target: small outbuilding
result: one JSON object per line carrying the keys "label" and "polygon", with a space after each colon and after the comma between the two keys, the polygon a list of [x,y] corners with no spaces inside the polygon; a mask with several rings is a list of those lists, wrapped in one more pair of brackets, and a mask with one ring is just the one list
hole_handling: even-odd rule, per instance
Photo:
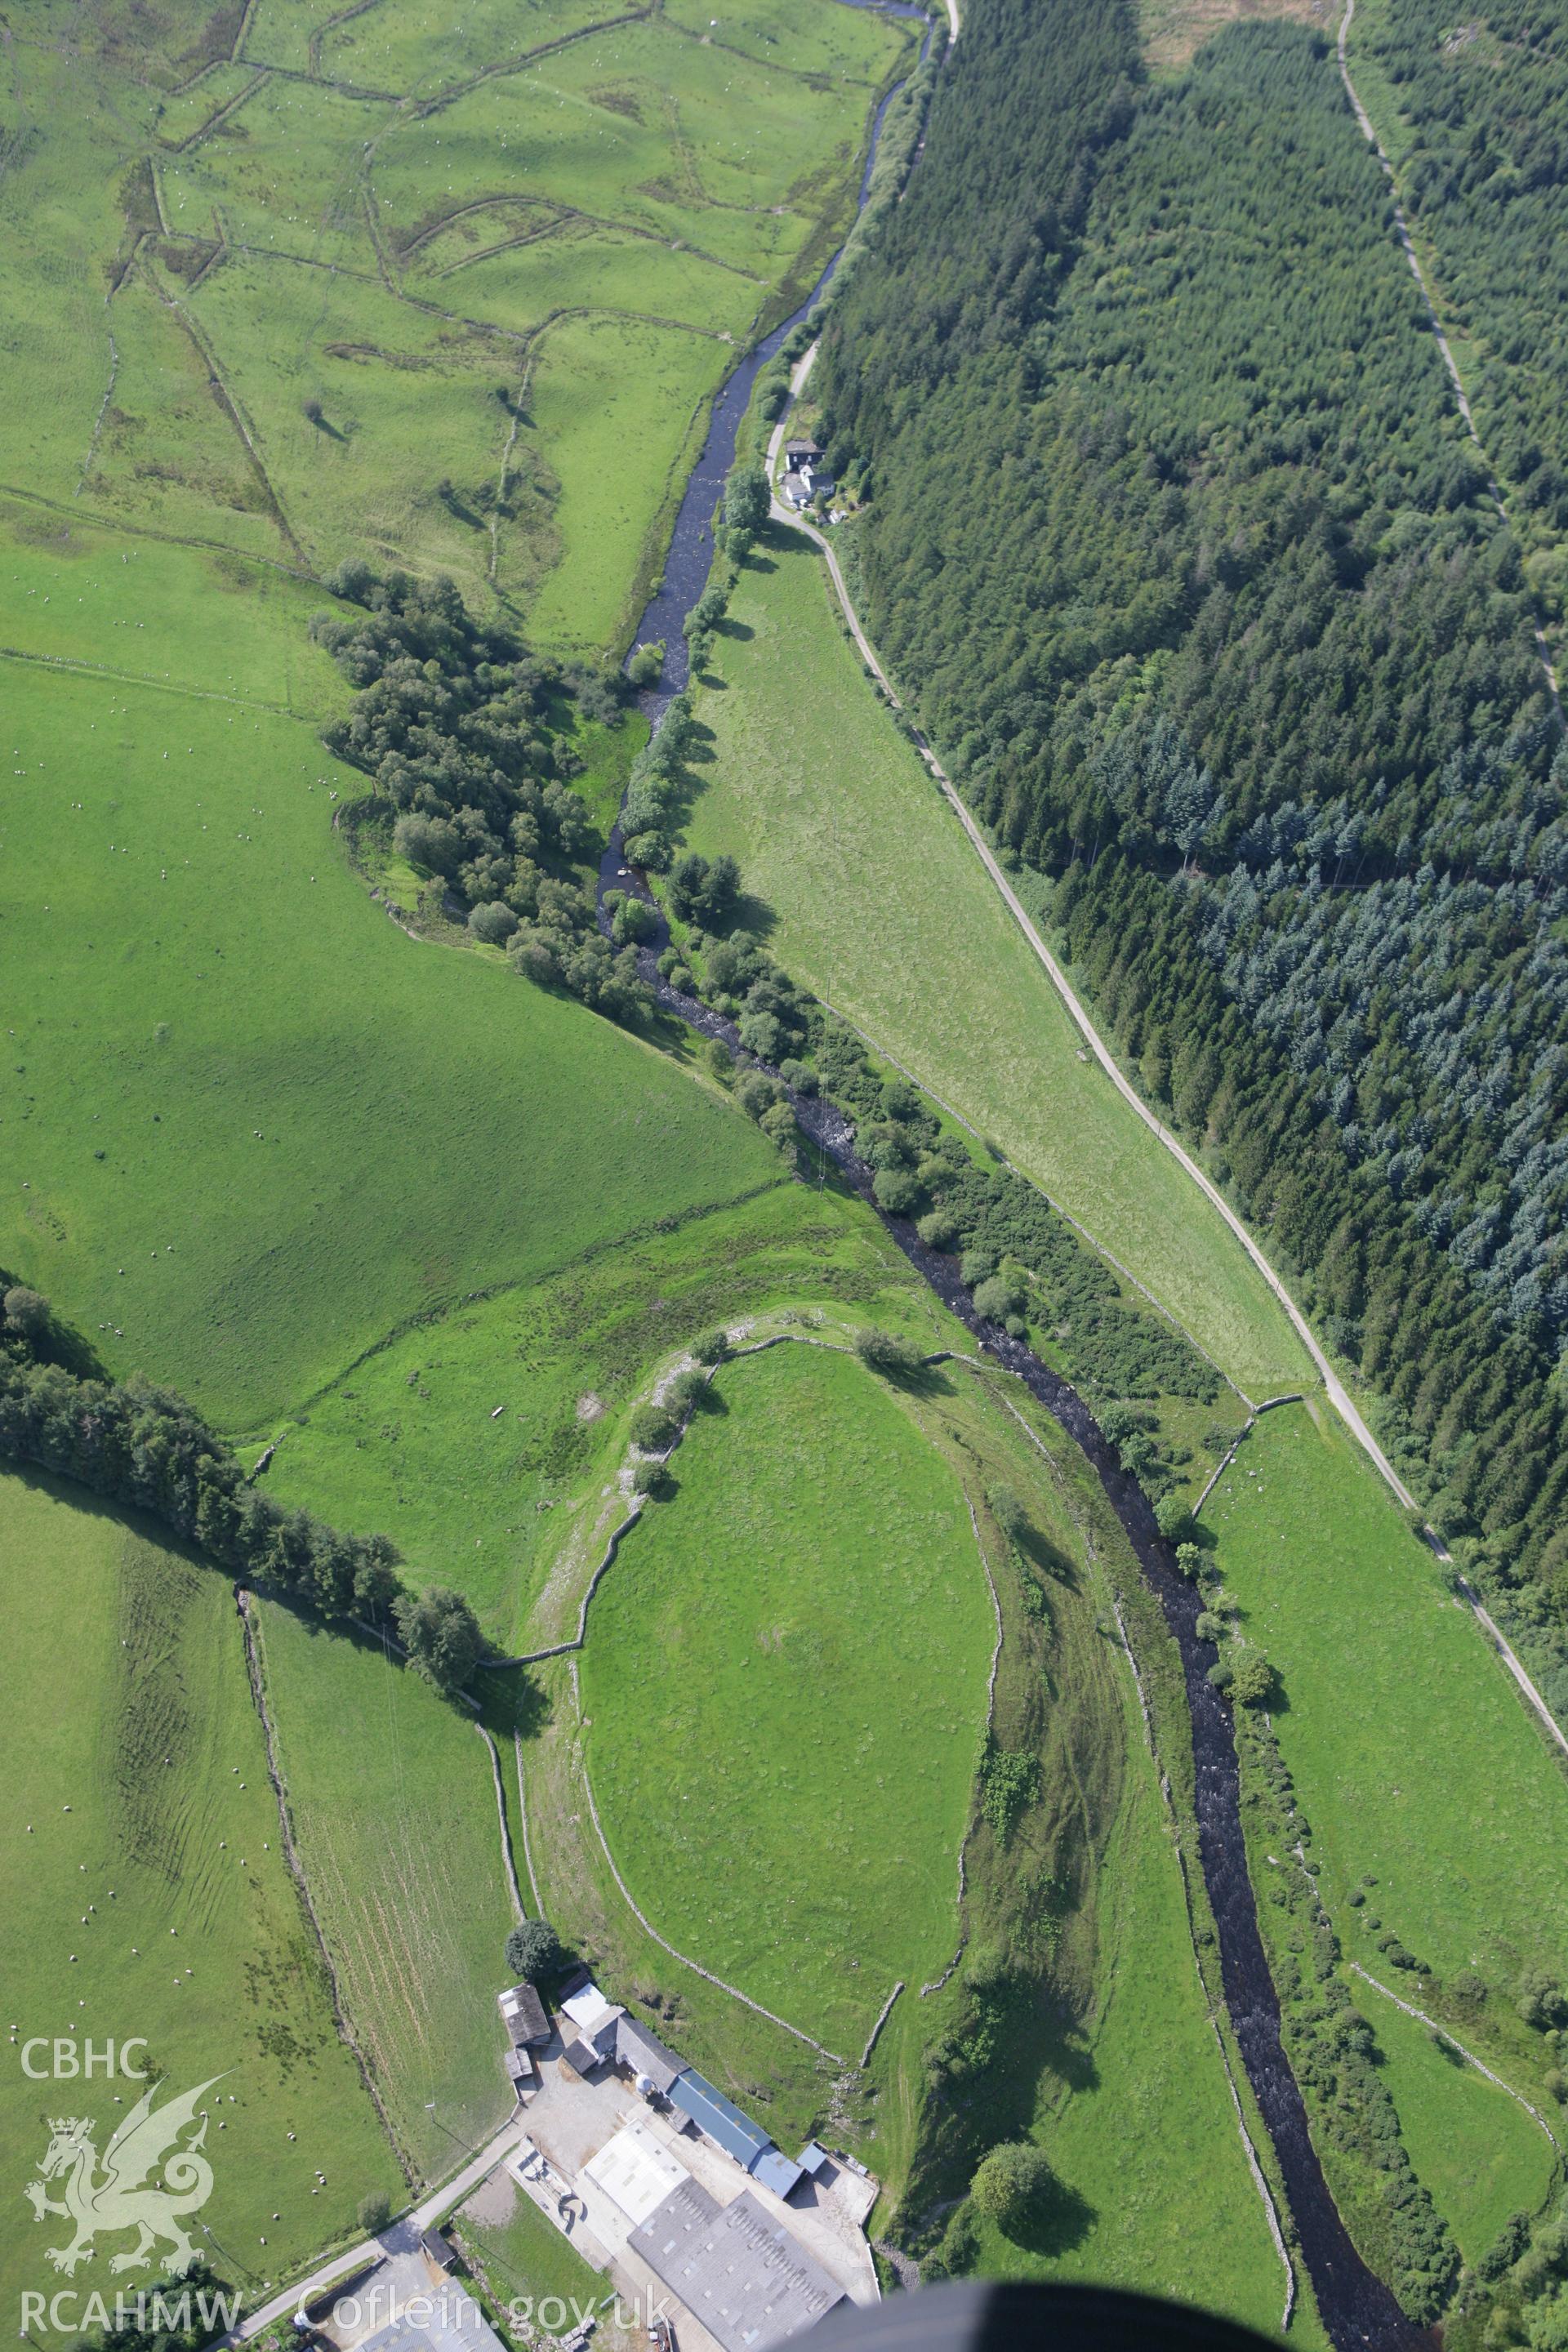
{"label": "small outbuilding", "polygon": [[516,2095],[521,2100],[525,2090],[532,2086],[537,2082],[537,2070],[531,2056],[526,2048],[511,2047],[503,2055],[503,2067],[513,2086]]}
{"label": "small outbuilding", "polygon": [[587,2079],[604,2062],[604,2054],[593,2044],[575,2036],[565,2043],[561,2053],[561,2063],[573,2074],[582,2079]]}
{"label": "small outbuilding", "polygon": [[523,1981],[498,1995],[498,2005],[514,2047],[542,2044],[549,2040],[552,2030],[548,2014],[537,1989],[531,1982]]}
{"label": "small outbuilding", "polygon": [[420,2242],[420,2250],[427,2266],[436,2277],[449,2275],[457,2264],[458,2257],[450,2243],[437,2229],[431,2228],[423,2232]]}
{"label": "small outbuilding", "polygon": [[787,2199],[804,2177],[802,2168],[774,2146],[769,2147],[754,2159],[751,2168],[752,2179],[782,2199]]}

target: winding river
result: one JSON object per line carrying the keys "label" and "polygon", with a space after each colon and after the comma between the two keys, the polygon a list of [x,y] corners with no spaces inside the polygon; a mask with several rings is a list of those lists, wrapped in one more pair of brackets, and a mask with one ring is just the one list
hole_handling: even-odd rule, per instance
{"label": "winding river", "polygon": [[[874,1201],[871,1171],[854,1151],[853,1129],[833,1104],[787,1089],[797,1121],[870,1207],[914,1268],[994,1360],[1020,1379],[1079,1448],[1100,1482],[1163,1611],[1181,1654],[1192,1726],[1200,1862],[1217,1932],[1225,1997],[1250,2084],[1275,2147],[1301,2255],[1325,2328],[1338,2352],[1406,2352],[1433,2340],[1404,2315],[1391,2291],[1362,2261],[1339,2214],[1312,2141],[1300,2090],[1282,2045],[1279,2007],[1259,1928],[1241,1823],[1239,1769],[1230,1710],[1205,1677],[1217,1652],[1195,1633],[1202,1596],[1176,1570],[1147,1496],[1126,1471],[1077,1391],[1024,1345],[978,1315],[953,1258],[928,1249],[910,1221],[887,1215]],[[838,264],[836,253],[807,300],[744,359],[717,396],[701,455],[680,503],[661,583],[644,612],[637,642],[664,638],[668,648],[664,680],[644,704],[655,719],[687,679],[689,654],[681,626],[706,584],[712,558],[711,524],[757,374],[820,296]],[[741,1053],[735,1024],[670,987],[657,968],[669,934],[659,909],[659,932],[637,951],[640,972],[663,1011]],[[614,887],[650,898],[644,882],[626,866],[618,823],[601,864],[598,896]],[[879,106],[860,191],[865,204],[882,121],[895,89]],[[918,19],[926,12],[905,2],[892,13]],[[932,36],[929,17],[921,58]]]}

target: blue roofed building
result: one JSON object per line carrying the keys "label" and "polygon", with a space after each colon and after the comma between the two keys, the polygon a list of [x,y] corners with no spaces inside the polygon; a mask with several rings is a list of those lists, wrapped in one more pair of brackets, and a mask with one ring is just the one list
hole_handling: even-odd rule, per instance
{"label": "blue roofed building", "polygon": [[787,2199],[803,2177],[803,2167],[789,2158],[774,2146],[771,2146],[754,2158],[750,2168],[755,2180],[782,2199]]}
{"label": "blue roofed building", "polygon": [[694,2069],[688,2069],[672,2084],[668,2095],[671,2104],[692,2118],[701,2131],[750,2172],[757,2159],[774,2146],[770,2136],[742,2114],[735,2105]]}

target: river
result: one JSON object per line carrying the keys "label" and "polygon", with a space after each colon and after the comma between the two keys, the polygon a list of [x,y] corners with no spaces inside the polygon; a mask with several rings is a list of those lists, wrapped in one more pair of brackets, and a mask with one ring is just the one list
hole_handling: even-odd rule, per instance
{"label": "river", "polygon": [[[1146,1496],[1126,1471],[1077,1391],[1024,1345],[977,1315],[954,1259],[925,1247],[911,1222],[889,1216],[875,1203],[870,1171],[854,1151],[852,1128],[834,1104],[788,1089],[797,1121],[867,1202],[915,1269],[998,1363],[1019,1378],[1080,1449],[1108,1496],[1180,1650],[1192,1725],[1200,1863],[1218,1937],[1224,1994],[1249,2082],[1276,2150],[1301,2255],[1325,2328],[1337,2352],[1412,2352],[1434,2340],[1405,2315],[1388,2286],[1361,2260],[1338,2211],[1310,2137],[1304,2103],[1281,2041],[1279,2007],[1260,1932],[1241,1823],[1239,1767],[1229,1706],[1205,1678],[1217,1653],[1195,1633],[1202,1596],[1178,1571]],[[704,446],[679,509],[663,580],[644,613],[637,641],[666,640],[665,678],[646,702],[655,719],[687,679],[689,654],[682,624],[706,585],[712,558],[711,526],[756,375],[826,289],[841,256],[836,252],[806,301],[742,360],[716,398]],[[660,932],[638,951],[639,971],[663,1010],[696,1031],[740,1051],[735,1024],[668,985],[657,965],[669,935],[660,909]],[[598,887],[650,895],[625,865],[618,823],[601,863]],[[878,108],[860,190],[865,204],[883,119],[896,88]],[[892,12],[913,19],[926,16],[920,7],[900,4]],[[927,16],[922,60],[932,36]]]}

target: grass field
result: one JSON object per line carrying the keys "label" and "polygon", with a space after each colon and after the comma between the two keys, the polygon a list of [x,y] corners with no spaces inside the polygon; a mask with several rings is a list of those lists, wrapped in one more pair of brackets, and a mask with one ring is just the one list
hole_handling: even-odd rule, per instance
{"label": "grass field", "polygon": [[1079,1046],[1079,1034],[921,764],[871,691],[831,609],[822,562],[795,534],[774,529],[742,575],[714,656],[719,683],[701,697],[700,717],[712,732],[707,785],[688,828],[694,846],[734,851],[750,888],[772,912],[772,951],[1005,1150],[1144,1283],[1242,1386],[1259,1395],[1301,1380],[1308,1369],[1299,1345],[1232,1236]]}
{"label": "grass field", "polygon": [[[1273,1720],[1311,1831],[1325,1902],[1349,1954],[1385,1976],[1382,1957],[1352,1923],[1373,1915],[1443,1978],[1474,1966],[1495,1990],[1489,2008],[1510,2015],[1520,1970],[1538,1964],[1560,1972],[1568,1958],[1568,1895],[1558,1859],[1568,1845],[1568,1783],[1467,1612],[1448,1595],[1435,1559],[1411,1534],[1376,1476],[1325,1410],[1288,1406],[1262,1419],[1203,1514],[1217,1540],[1217,1559],[1248,1639],[1261,1643],[1281,1675],[1285,1700]],[[1377,1882],[1359,1915],[1345,1899],[1366,1873]]]}
{"label": "grass field", "polygon": [[471,1598],[500,1646],[513,1651],[554,1638],[559,1628],[527,1623],[542,1580],[584,1515],[596,1522],[604,1485],[626,1455],[626,1414],[661,1361],[711,1325],[785,1307],[837,1308],[848,1301],[886,1327],[911,1329],[927,1348],[948,1344],[952,1335],[889,1241],[839,1197],[783,1186],[670,1233],[644,1235],[540,1284],[521,1286],[415,1327],[278,1427],[279,1449],[267,1474],[269,1490],[354,1529],[392,1533],[418,1576],[455,1583]]}
{"label": "grass field", "polygon": [[[358,784],[324,755],[310,724],[264,709],[18,663],[7,667],[5,928],[14,1004],[3,1135],[10,1181],[0,1215],[0,1260],[48,1294],[117,1371],[136,1367],[176,1385],[230,1428],[247,1429],[318,1390],[396,1327],[479,1289],[539,1278],[635,1230],[776,1182],[778,1157],[748,1123],[663,1057],[575,1005],[518,981],[501,962],[411,942],[370,899],[333,842],[330,791]],[[32,562],[34,602],[83,596],[83,634],[92,644],[153,634],[111,625],[139,611],[129,575],[95,533],[85,548]],[[210,597],[220,649],[245,613],[308,669],[291,598],[262,603],[240,586]],[[182,554],[187,607],[165,586],[167,638],[195,620],[198,560]],[[138,557],[139,577],[163,570],[162,552]]]}
{"label": "grass field", "polygon": [[1439,2049],[1427,2029],[1358,1982],[1357,2002],[1373,2027],[1387,2084],[1416,2173],[1450,2224],[1465,2259],[1472,2264],[1491,2245],[1512,2212],[1537,2210],[1552,2182],[1556,2159],[1544,2134],[1518,2104],[1473,2069]]}
{"label": "grass field", "polygon": [[[1286,2284],[1231,2110],[1215,2039],[1203,2010],[1180,1877],[1153,1774],[1144,1758],[1133,1760],[1102,1874],[1095,2011],[1077,2046],[1071,2084],[1046,2081],[1032,2130],[1073,2200],[1060,2225],[1032,2248],[982,2226],[980,2268],[989,2275],[1108,2281],[1226,2314],[1268,2333],[1279,2327]],[[1313,2320],[1305,2315],[1290,2342],[1322,2342]],[[1131,1721],[1128,1734],[1142,1746],[1142,1729]]]}
{"label": "grass field", "polygon": [[374,1647],[310,1626],[278,1605],[258,1603],[267,1686],[301,1862],[340,1975],[345,2004],[395,2126],[424,2178],[437,2179],[499,2126],[514,2102],[500,2062],[505,2042],[494,2000],[504,1980],[503,1942],[515,1919],[503,1868],[490,1761],[474,1721]]}
{"label": "grass field", "polygon": [[234,17],[191,0],[127,9],[121,0],[41,0],[0,64],[0,131],[9,148],[0,202],[0,312],[8,320],[0,405],[5,480],[92,511],[323,571],[350,552],[450,571],[471,597],[508,599],[549,642],[606,648],[631,626],[637,584],[655,571],[679,465],[704,406],[756,321],[803,294],[850,212],[855,166],[877,95],[913,45],[907,25],[820,0],[821,25],[783,33],[774,0],[742,0],[717,40],[709,23],[586,0],[443,12],[406,0],[356,13],[266,0]]}
{"label": "grass field", "polygon": [[[605,1835],[636,1895],[662,1934],[763,2003],[847,2054],[857,2053],[896,1977],[918,1981],[942,1968],[956,1940],[956,1860],[982,1740],[995,1620],[962,1489],[893,1397],[848,1355],[788,1343],[722,1372],[715,1387],[719,1409],[698,1415],[678,1456],[678,1494],[635,1530],[593,1605],[582,1673],[589,1763]],[[724,1821],[723,1869],[716,1871],[711,1824]]]}
{"label": "grass field", "polygon": [[22,2071],[21,2045],[36,2036],[94,2042],[145,2038],[144,2063],[176,2095],[216,2076],[206,2144],[215,2186],[202,2215],[222,2251],[218,2270],[247,2289],[289,2276],[316,2248],[352,2229],[360,2198],[376,2188],[400,2197],[401,2175],[350,2055],[337,2038],[320,1959],[289,1876],[233,1601],[226,1580],[152,1539],[142,1528],[45,1480],[10,1473],[0,1479],[0,1591],[10,1635],[0,1653],[0,1701],[6,1727],[6,1898],[0,1925],[11,2053],[0,2092],[0,2128],[16,2164],[0,2228],[0,2293],[14,2314],[19,2291],[150,2286],[151,2271],[109,2280],[107,2258],[130,2250],[129,2238],[100,2236],[98,2259],[68,2282],[45,2261],[45,2248],[68,2242],[71,2225],[56,2215],[36,2223],[19,2194],[25,2171],[45,2154],[47,2115],[90,2113],[100,2158],[142,2088],[116,2076],[32,2082]]}
{"label": "grass field", "polygon": [[503,2310],[509,2303],[528,2298],[534,2305],[552,2296],[584,2309],[596,2306],[611,2289],[609,2281],[584,2260],[568,2240],[503,2173],[492,2178],[459,2210],[456,2228],[466,2251],[477,2258],[492,2295]]}

